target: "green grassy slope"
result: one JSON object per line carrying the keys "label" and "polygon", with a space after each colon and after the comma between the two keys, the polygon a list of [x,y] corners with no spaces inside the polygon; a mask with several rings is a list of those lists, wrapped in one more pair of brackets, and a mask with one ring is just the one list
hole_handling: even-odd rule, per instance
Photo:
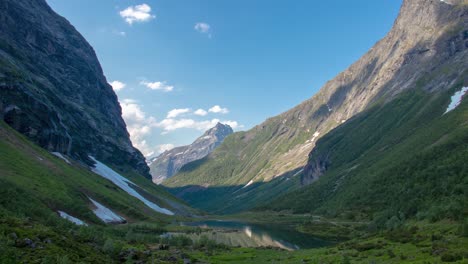
{"label": "green grassy slope", "polygon": [[[143,203],[132,197],[109,181],[91,172],[85,167],[76,163],[70,165],[30,142],[3,123],[0,126],[0,176],[0,180],[5,184],[1,186],[11,185],[32,199],[27,199],[33,208],[48,208],[52,210],[62,210],[91,223],[100,223],[89,209],[89,203],[87,195],[120,213],[131,222],[148,219],[167,219],[144,205]],[[136,181],[144,190],[142,194],[162,206],[172,207],[168,204],[172,201],[182,204],[161,188],[153,185],[150,181],[134,176],[129,178]],[[16,207],[15,202],[18,198],[8,194],[11,188],[1,188],[1,192],[6,192],[2,197],[4,201],[4,206],[8,206],[17,212],[24,209],[25,213],[29,212],[29,208]]]}
{"label": "green grassy slope", "polygon": [[462,86],[461,81],[447,92],[430,94],[416,90],[406,92],[390,103],[376,106],[332,131],[317,142],[317,146],[309,157],[311,164],[324,156],[328,156],[328,170],[319,180],[304,188],[281,197],[264,207],[279,210],[291,210],[295,212],[312,212],[340,217],[373,219],[377,225],[396,225],[408,218],[417,217],[421,219],[438,220],[444,218],[459,220],[468,215],[467,205],[468,197],[468,151],[468,100],[464,100],[460,106],[453,111],[443,115],[452,94]]}
{"label": "green grassy slope", "polygon": [[[78,261],[93,262],[99,261],[110,262],[112,257],[102,249],[107,239],[122,239],[124,246],[126,234],[130,232],[129,237],[138,236],[146,237],[145,233],[152,233],[153,239],[158,238],[157,234],[163,232],[163,227],[181,216],[171,217],[157,213],[110,182],[79,164],[72,161],[72,166],[32,143],[4,123],[0,121],[0,247],[1,263],[36,262],[57,263],[62,260],[74,262]],[[194,211],[159,187],[155,186],[149,181],[138,175],[130,175],[130,179],[144,189],[140,193],[148,199],[160,205],[180,213],[193,213]],[[100,221],[91,210],[88,197],[93,198],[127,219],[128,224],[120,226],[109,226]],[[59,209],[88,223],[89,227],[78,227],[59,217],[57,213]],[[140,236],[136,230],[144,233]],[[144,222],[151,223],[141,226]]]}

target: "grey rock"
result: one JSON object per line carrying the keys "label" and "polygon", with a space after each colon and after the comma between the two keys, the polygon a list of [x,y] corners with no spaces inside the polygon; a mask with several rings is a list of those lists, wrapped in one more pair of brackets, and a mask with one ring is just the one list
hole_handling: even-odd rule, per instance
{"label": "grey rock", "polygon": [[32,240],[28,238],[27,238],[23,239],[23,240],[21,244],[24,247],[29,247],[35,249],[36,247],[36,243]]}
{"label": "grey rock", "polygon": [[93,155],[99,160],[122,170],[135,170],[149,178],[149,169],[142,154],[132,146],[125,124],[121,116],[121,109],[114,91],[107,81],[93,49],[68,21],[54,12],[47,4],[45,0],[1,0],[0,8],[0,117],[15,129],[48,150],[62,153],[91,165],[88,155]]}
{"label": "grey rock", "polygon": [[197,139],[190,145],[178,147],[165,152],[159,156],[151,160],[150,165],[150,171],[154,182],[158,184],[162,183],[164,180],[173,176],[185,165],[189,163],[203,158],[209,154],[224,141],[226,137],[233,133],[233,129],[228,125],[218,123],[216,126],[206,131],[202,136]]}

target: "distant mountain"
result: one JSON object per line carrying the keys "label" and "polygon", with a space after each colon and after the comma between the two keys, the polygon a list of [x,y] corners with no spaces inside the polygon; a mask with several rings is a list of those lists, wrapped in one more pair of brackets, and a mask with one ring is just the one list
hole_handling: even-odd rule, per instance
{"label": "distant mountain", "polygon": [[207,131],[190,145],[178,147],[165,152],[159,156],[151,160],[149,165],[151,174],[153,179],[153,182],[159,184],[166,179],[171,177],[177,173],[183,166],[191,162],[204,158],[223,142],[226,137],[233,133],[233,129],[228,125],[219,123],[215,126]]}
{"label": "distant mountain", "polygon": [[142,154],[132,146],[124,121],[121,116],[121,108],[112,87],[108,84],[94,50],[76,29],[64,18],[55,13],[47,4],[45,0],[1,0],[0,5],[0,118],[15,129],[51,152],[58,152],[91,165],[93,162],[87,157],[90,155],[123,171],[135,170],[140,174],[150,179],[149,169]]}
{"label": "distant mountain", "polygon": [[[178,175],[164,182],[176,194],[198,208],[218,213],[236,212],[254,207],[259,204],[268,203],[290,190],[298,189],[315,181],[327,172],[328,168],[337,162],[330,155],[338,155],[339,150],[321,151],[320,155],[312,154],[309,160],[308,155],[315,147],[317,142],[331,131],[352,121],[357,115],[377,106],[383,106],[400,97],[403,93],[421,91],[426,94],[446,97],[456,88],[460,88],[466,78],[468,63],[468,25],[466,0],[404,0],[398,17],[389,33],[357,61],[347,69],[325,84],[313,97],[290,110],[270,119],[248,131],[235,133],[212,153],[204,159],[185,166]],[[351,144],[351,142],[341,142],[338,137],[328,144]],[[313,202],[304,195],[303,206]],[[445,106],[439,105],[440,110]]]}

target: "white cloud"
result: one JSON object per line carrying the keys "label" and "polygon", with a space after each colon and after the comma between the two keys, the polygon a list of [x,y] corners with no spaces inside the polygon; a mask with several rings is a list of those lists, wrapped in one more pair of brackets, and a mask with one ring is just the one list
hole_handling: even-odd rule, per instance
{"label": "white cloud", "polygon": [[125,37],[126,36],[126,32],[122,31],[119,31],[114,33],[120,36]]}
{"label": "white cloud", "polygon": [[173,90],[174,88],[174,86],[167,85],[166,82],[152,82],[142,81],[141,80],[140,85],[143,85],[150,89],[155,90],[161,90],[167,92],[169,92]]}
{"label": "white cloud", "polygon": [[116,92],[121,90],[125,88],[126,86],[126,84],[122,82],[115,80],[117,81],[114,81],[109,83],[112,87],[115,92],[116,90]]}
{"label": "white cloud", "polygon": [[[162,134],[166,134],[179,129],[195,129],[201,131],[205,131],[213,127],[219,122],[230,125],[234,129],[243,127],[236,121],[228,120],[222,121],[218,119],[204,120],[196,120],[188,118],[180,118],[180,115],[191,112],[190,108],[178,109],[174,109],[168,112],[167,117],[159,122],[152,116],[146,114],[136,100],[130,99],[123,99],[120,104],[122,109],[122,116],[126,123],[131,140],[134,146],[142,152],[144,156],[148,157],[157,154],[161,153],[174,147],[174,144],[150,145],[146,139],[151,136],[155,128],[162,129]],[[219,112],[226,112],[227,110],[218,106],[213,108]],[[194,114],[199,110],[203,110],[207,115],[207,112],[202,109],[198,109]]]}
{"label": "white cloud", "polygon": [[205,116],[207,115],[207,111],[206,111],[202,109],[196,109],[198,110],[194,111],[194,114],[200,116]]}
{"label": "white cloud", "polygon": [[203,22],[199,22],[195,24],[194,29],[199,32],[202,33],[209,33],[211,28],[212,27],[208,24]]}
{"label": "white cloud", "polygon": [[233,121],[227,120],[229,121],[222,121],[221,123],[228,125],[232,128],[235,129],[239,128],[243,128],[244,127],[243,125],[239,125],[237,121]]}
{"label": "white cloud", "polygon": [[155,18],[156,16],[151,13],[151,7],[147,4],[140,4],[142,5],[131,6],[121,11],[120,12],[120,16],[125,19],[126,22],[131,25],[135,22],[146,22],[151,20]]}
{"label": "white cloud", "polygon": [[191,119],[179,119],[167,118],[159,122],[155,125],[163,129],[163,135],[173,131],[180,129],[194,129],[202,131],[205,131],[215,126],[219,122],[230,125],[234,129],[242,127],[237,123],[239,122],[229,120],[225,121],[220,121],[222,120],[217,119],[198,121]]}
{"label": "white cloud", "polygon": [[227,108],[223,108],[218,105],[216,105],[214,106],[208,110],[209,112],[216,113],[226,114],[230,112],[229,111]]}
{"label": "white cloud", "polygon": [[174,148],[176,146],[172,144],[163,144],[158,146],[157,145],[157,150],[158,154],[163,153],[166,151],[168,151]]}
{"label": "white cloud", "polygon": [[142,152],[146,156],[153,152],[152,148],[150,147],[145,139],[145,137],[149,135],[154,127],[156,127],[156,119],[153,117],[148,117],[146,114],[137,103],[137,101],[130,99],[125,99],[120,103],[122,110],[122,116],[126,123],[128,132],[129,132],[131,140],[134,146]]}
{"label": "white cloud", "polygon": [[182,114],[184,114],[190,112],[190,109],[189,108],[185,108],[183,109],[174,109],[168,112],[167,117],[168,118],[174,118]]}

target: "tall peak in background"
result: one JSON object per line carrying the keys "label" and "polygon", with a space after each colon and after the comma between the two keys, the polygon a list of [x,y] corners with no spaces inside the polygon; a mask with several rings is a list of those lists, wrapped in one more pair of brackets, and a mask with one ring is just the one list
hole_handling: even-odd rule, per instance
{"label": "tall peak in background", "polygon": [[226,137],[233,133],[233,129],[228,125],[217,123],[216,126],[206,131],[202,136],[197,139],[190,145],[178,147],[166,152],[151,160],[150,165],[151,172],[154,182],[158,184],[174,175],[185,165],[189,163],[203,158],[213,151],[218,146],[223,142]]}

